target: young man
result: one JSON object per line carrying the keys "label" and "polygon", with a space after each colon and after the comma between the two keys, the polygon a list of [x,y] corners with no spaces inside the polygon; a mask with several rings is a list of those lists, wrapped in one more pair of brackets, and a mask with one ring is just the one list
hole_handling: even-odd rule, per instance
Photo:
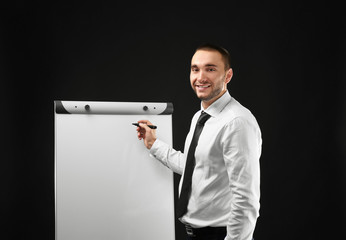
{"label": "young man", "polygon": [[151,154],[165,165],[175,172],[182,175],[179,187],[179,200],[177,210],[177,214],[180,220],[186,227],[187,239],[202,239],[251,240],[259,214],[260,202],[260,170],[259,161],[262,143],[260,129],[254,116],[244,107],[231,96],[227,90],[227,86],[233,75],[233,71],[230,65],[229,53],[221,47],[209,44],[205,44],[197,48],[191,61],[190,83],[197,96],[201,101],[201,110],[196,113],[192,120],[190,130],[186,138],[184,153],[175,150],[170,146],[156,138],[155,130],[150,129],[147,125],[152,123],[147,120],[137,121],[141,125],[137,129],[139,140],[143,139],[145,146],[149,149]]}

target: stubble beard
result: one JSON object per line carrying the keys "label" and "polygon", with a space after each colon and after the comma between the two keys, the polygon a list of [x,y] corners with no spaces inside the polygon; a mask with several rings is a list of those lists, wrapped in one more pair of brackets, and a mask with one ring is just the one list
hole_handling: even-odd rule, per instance
{"label": "stubble beard", "polygon": [[195,91],[197,96],[201,101],[208,102],[216,97],[222,92],[223,88],[224,87],[219,87],[215,89],[209,94],[210,95],[204,96],[199,97],[197,94],[196,89]]}

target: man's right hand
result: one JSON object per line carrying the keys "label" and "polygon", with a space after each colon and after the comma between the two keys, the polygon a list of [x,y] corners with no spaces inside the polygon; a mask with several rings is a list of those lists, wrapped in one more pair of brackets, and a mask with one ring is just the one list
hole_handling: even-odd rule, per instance
{"label": "man's right hand", "polygon": [[138,139],[141,140],[143,139],[145,146],[149,149],[151,149],[152,146],[156,140],[156,130],[150,128],[146,125],[153,125],[150,121],[146,120],[140,120],[138,122],[140,126],[141,127],[137,127],[137,131]]}

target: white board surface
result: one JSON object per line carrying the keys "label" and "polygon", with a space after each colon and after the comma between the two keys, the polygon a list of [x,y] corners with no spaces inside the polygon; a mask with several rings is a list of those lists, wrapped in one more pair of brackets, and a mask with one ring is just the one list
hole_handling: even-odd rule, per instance
{"label": "white board surface", "polygon": [[[142,141],[137,140],[136,127],[131,124],[143,119],[148,119],[158,127],[157,135],[161,139],[172,145],[172,120],[171,115],[159,115],[146,109],[141,115],[143,103],[138,103],[140,108],[124,115],[113,111],[107,112],[107,104],[112,108],[112,103],[105,103],[106,110],[97,111],[97,105],[90,101],[88,111],[69,114],[55,113],[55,165],[56,223],[56,240],[108,240],[112,239],[131,240],[136,239],[147,240],[171,240],[175,239],[174,218],[173,173],[155,159],[151,158]],[[79,106],[84,106],[86,102],[70,102],[62,101],[61,105]],[[117,106],[123,105],[116,102]]]}

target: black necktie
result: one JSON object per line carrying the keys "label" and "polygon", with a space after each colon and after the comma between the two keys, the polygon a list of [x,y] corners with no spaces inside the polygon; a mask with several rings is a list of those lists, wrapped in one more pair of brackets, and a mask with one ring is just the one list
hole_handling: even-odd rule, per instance
{"label": "black necktie", "polygon": [[187,211],[187,207],[189,200],[191,191],[192,179],[193,172],[195,165],[195,150],[198,143],[198,140],[203,129],[205,123],[211,116],[203,111],[202,112],[197,122],[194,132],[193,138],[190,145],[188,152],[185,168],[184,174],[183,183],[177,208],[177,216],[178,218],[183,216]]}

